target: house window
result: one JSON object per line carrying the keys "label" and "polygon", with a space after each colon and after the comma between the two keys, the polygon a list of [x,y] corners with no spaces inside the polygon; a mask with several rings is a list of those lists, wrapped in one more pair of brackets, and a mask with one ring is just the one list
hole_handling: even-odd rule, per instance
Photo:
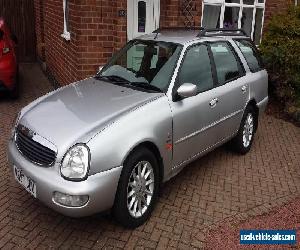
{"label": "house window", "polygon": [[146,29],[145,30],[146,26],[146,2],[144,1],[139,1],[138,4],[138,32],[140,32],[144,33]]}
{"label": "house window", "polygon": [[64,34],[60,35],[68,41],[70,40],[69,23],[69,0],[63,0],[63,8],[64,24],[64,28],[63,33]]}
{"label": "house window", "polygon": [[257,45],[260,43],[263,26],[265,6],[265,0],[203,0],[202,17],[202,27],[209,28],[215,28],[242,29],[254,40]]}

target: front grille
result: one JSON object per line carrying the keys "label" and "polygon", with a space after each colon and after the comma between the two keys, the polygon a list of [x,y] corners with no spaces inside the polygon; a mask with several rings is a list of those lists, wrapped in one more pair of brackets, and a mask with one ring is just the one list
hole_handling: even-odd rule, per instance
{"label": "front grille", "polygon": [[42,165],[48,166],[52,164],[55,160],[56,156],[56,152],[47,147],[46,147],[35,141],[29,136],[25,133],[20,130],[22,129],[17,129],[16,134],[16,144],[20,152],[27,158],[31,161],[37,164]]}

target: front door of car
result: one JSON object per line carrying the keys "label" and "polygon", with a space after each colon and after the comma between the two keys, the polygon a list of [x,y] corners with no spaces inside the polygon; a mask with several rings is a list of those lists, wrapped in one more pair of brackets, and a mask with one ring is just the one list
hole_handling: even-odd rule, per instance
{"label": "front door of car", "polygon": [[173,94],[175,96],[175,100],[170,103],[173,116],[173,168],[176,168],[185,162],[195,157],[218,142],[218,133],[216,125],[219,119],[219,109],[216,97],[216,91],[212,74],[211,64],[208,49],[205,44],[196,44],[187,49],[184,59],[178,74],[176,82],[174,86],[173,92],[177,92],[178,87],[185,83],[191,83],[196,85],[198,90],[197,95],[186,98],[181,98]]}
{"label": "front door of car", "polygon": [[243,114],[244,109],[247,103],[249,96],[249,80],[245,73],[243,66],[234,49],[230,43],[225,41],[220,41],[211,43],[211,49],[214,60],[218,82],[218,86],[216,89],[220,107],[220,114],[219,135],[220,141],[225,140],[233,135],[238,130]]}

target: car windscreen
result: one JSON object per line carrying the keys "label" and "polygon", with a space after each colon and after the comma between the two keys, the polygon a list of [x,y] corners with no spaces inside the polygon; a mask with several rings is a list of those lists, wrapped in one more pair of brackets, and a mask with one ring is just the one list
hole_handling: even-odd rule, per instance
{"label": "car windscreen", "polygon": [[150,85],[159,89],[164,93],[167,89],[182,47],[183,46],[177,44],[157,41],[152,41],[134,40],[130,42],[113,57],[110,61],[101,71],[97,76],[110,77],[117,77],[142,88],[148,85]]}

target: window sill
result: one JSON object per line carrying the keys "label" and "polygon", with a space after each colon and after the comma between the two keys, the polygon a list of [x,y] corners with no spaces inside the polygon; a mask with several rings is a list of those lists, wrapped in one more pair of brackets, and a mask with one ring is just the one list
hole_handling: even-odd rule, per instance
{"label": "window sill", "polygon": [[65,33],[61,34],[61,37],[65,39],[66,41],[70,41],[71,39],[70,32],[63,32]]}

